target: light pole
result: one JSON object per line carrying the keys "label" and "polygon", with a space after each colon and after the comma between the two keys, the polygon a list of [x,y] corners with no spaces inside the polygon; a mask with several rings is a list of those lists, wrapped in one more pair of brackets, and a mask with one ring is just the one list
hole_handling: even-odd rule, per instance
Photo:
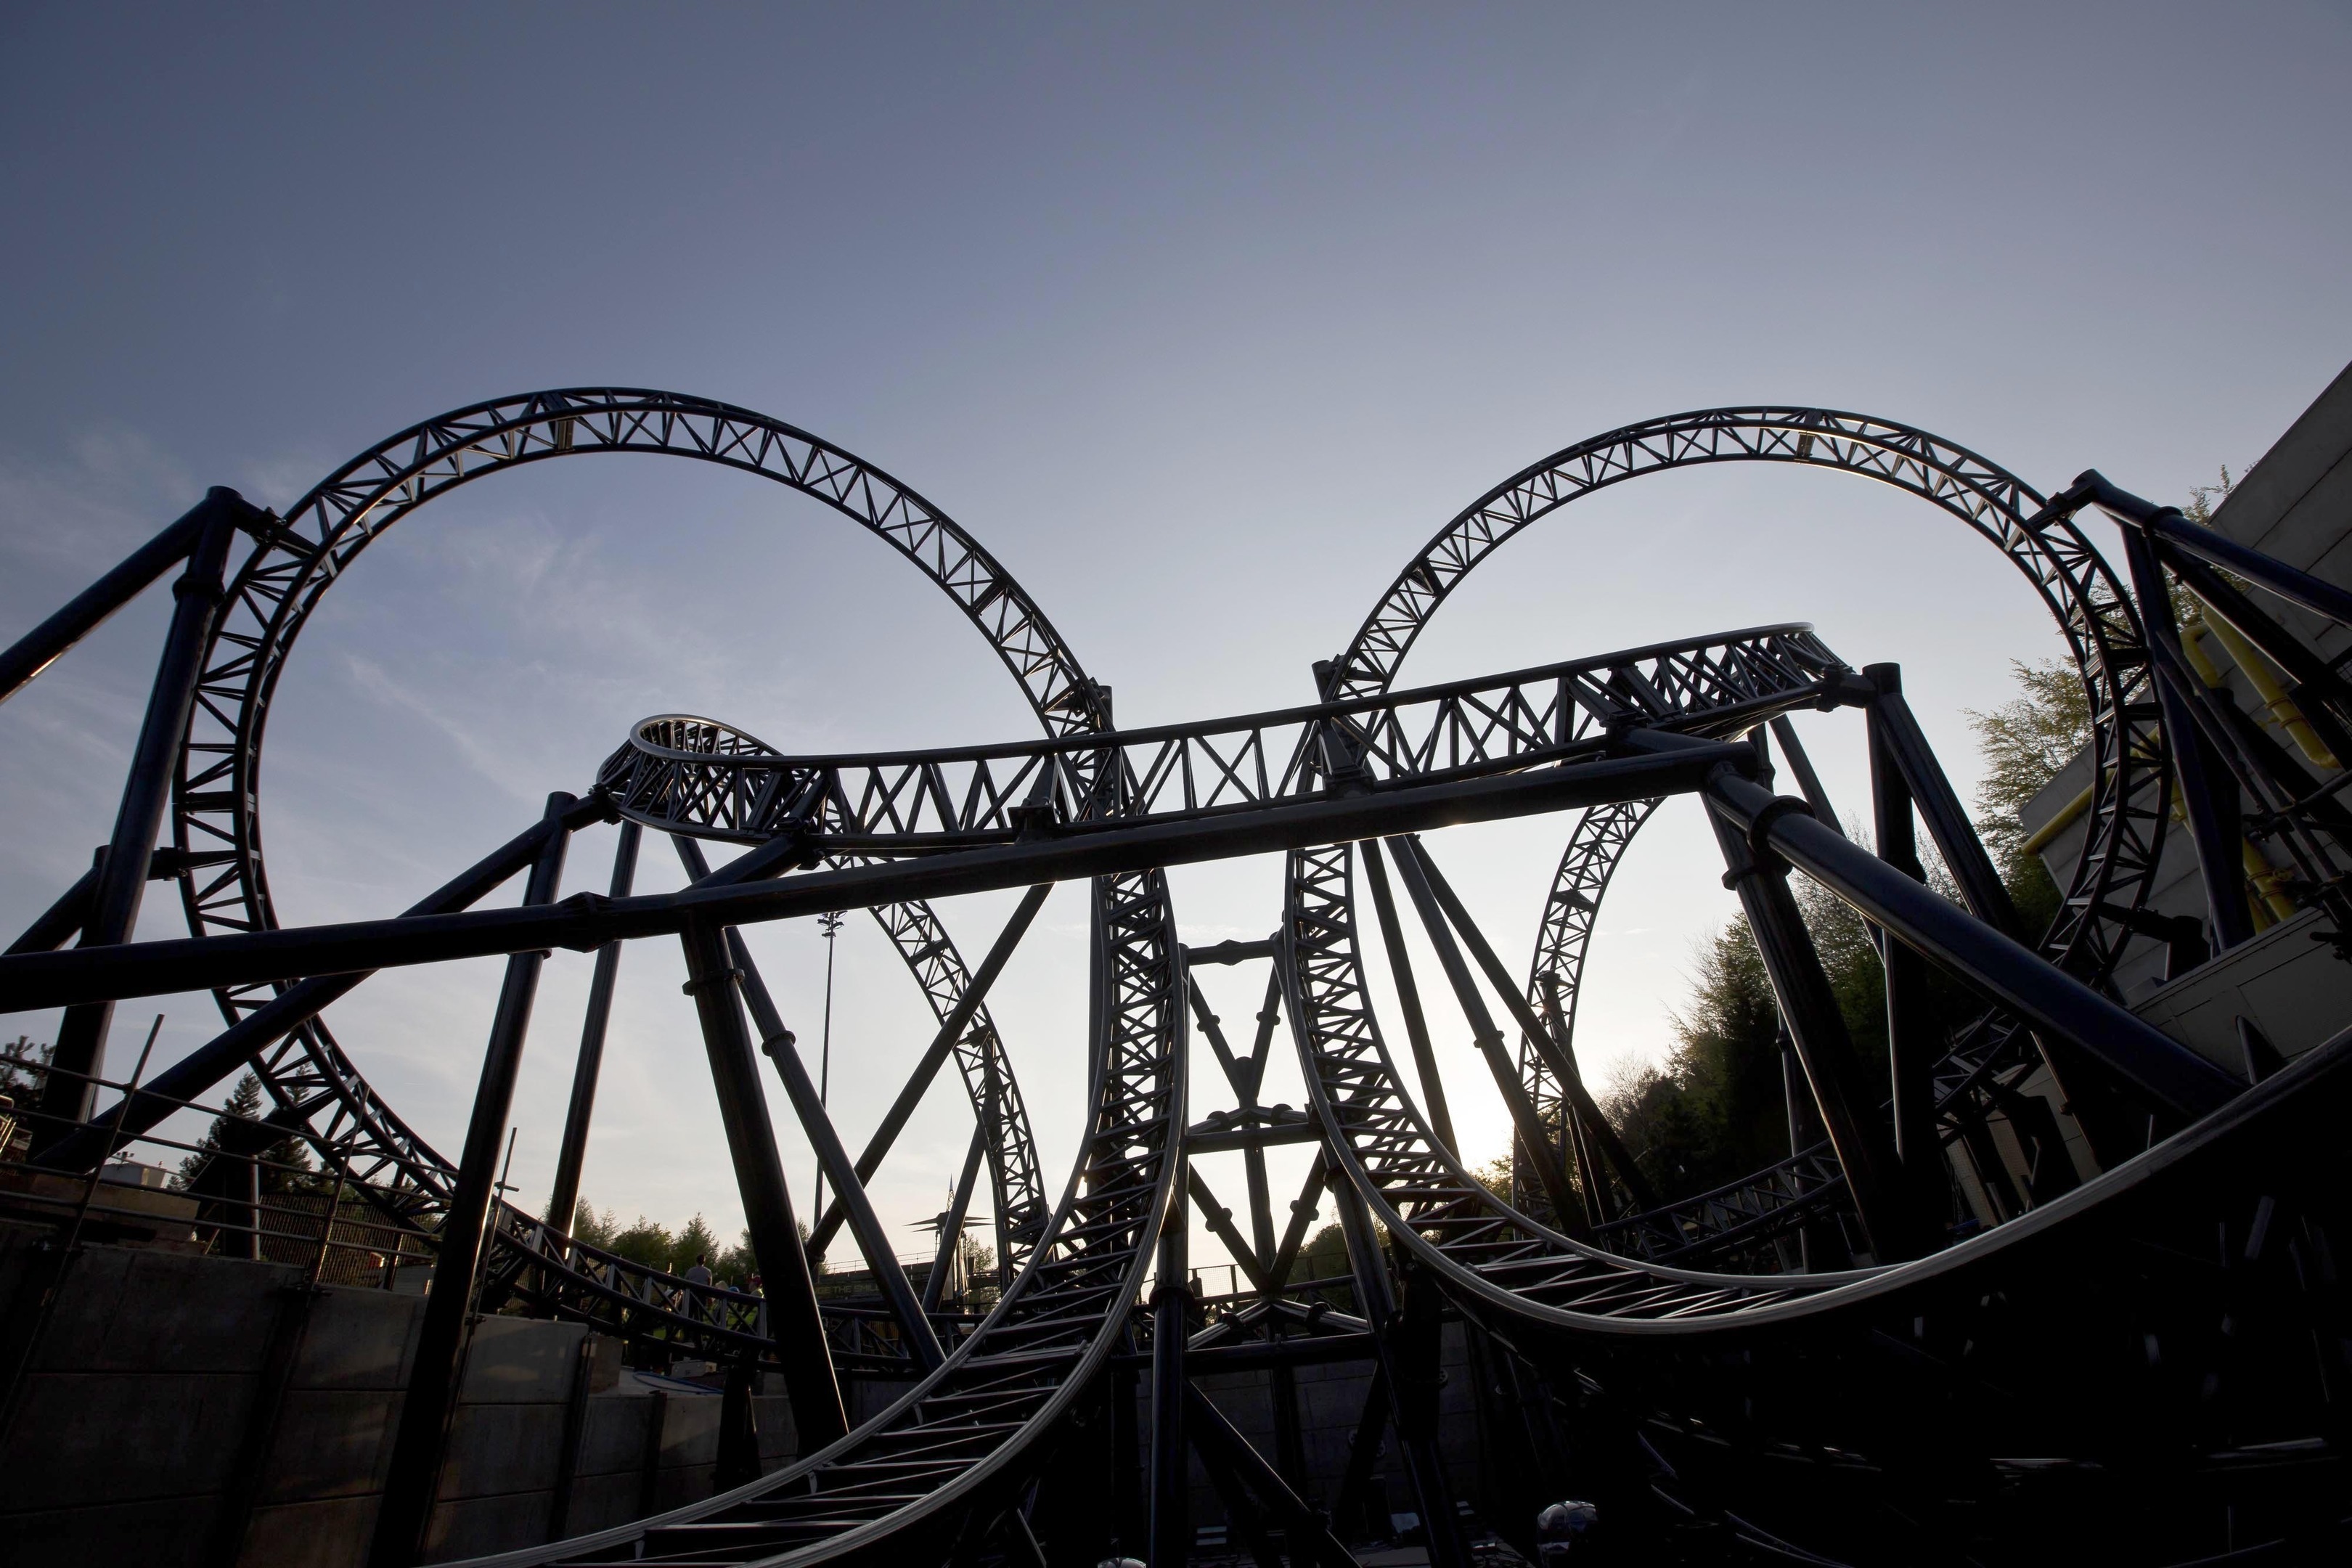
{"label": "light pole", "polygon": [[[827,948],[826,976],[821,1044],[820,1084],[820,1105],[829,1103],[830,1026],[833,993],[835,942],[843,922],[843,916],[838,913],[825,913],[816,917]],[[811,1214],[820,1215],[824,1213],[824,1170],[820,1161],[814,1182],[814,1200]]]}

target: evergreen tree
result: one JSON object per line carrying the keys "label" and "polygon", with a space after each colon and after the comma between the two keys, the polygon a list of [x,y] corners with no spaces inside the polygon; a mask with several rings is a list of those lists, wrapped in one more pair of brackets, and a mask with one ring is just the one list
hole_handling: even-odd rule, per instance
{"label": "evergreen tree", "polygon": [[[263,1120],[262,1088],[256,1074],[249,1070],[242,1074],[195,1150],[183,1159],[172,1185],[183,1189],[194,1187],[232,1140],[240,1150],[249,1146],[249,1126]],[[312,1156],[305,1140],[290,1134],[276,1138],[259,1152],[259,1184],[265,1193],[308,1192],[318,1186]]]}
{"label": "evergreen tree", "polygon": [[675,1239],[667,1228],[640,1214],[631,1225],[614,1234],[605,1245],[606,1249],[620,1257],[652,1268],[667,1270],[675,1249]]}
{"label": "evergreen tree", "polygon": [[2029,931],[2044,930],[2056,913],[2061,893],[2038,855],[2025,854],[2021,811],[2092,739],[2089,700],[2078,670],[2053,659],[2037,664],[2012,660],[2011,668],[2021,692],[2016,699],[1987,712],[1968,710],[1987,768],[1976,798],[1979,834],[2008,887]]}
{"label": "evergreen tree", "polygon": [[668,1268],[671,1273],[682,1274],[700,1258],[717,1276],[717,1263],[723,1261],[718,1237],[698,1212],[677,1235],[672,1243]]}
{"label": "evergreen tree", "polygon": [[571,1234],[574,1239],[591,1246],[608,1250],[618,1229],[617,1218],[610,1209],[601,1214],[583,1197],[577,1205],[572,1221]]}
{"label": "evergreen tree", "polygon": [[49,1044],[30,1042],[27,1036],[21,1034],[14,1042],[0,1042],[0,1092],[14,1097],[29,1094],[38,1089],[44,1082],[54,1047]]}

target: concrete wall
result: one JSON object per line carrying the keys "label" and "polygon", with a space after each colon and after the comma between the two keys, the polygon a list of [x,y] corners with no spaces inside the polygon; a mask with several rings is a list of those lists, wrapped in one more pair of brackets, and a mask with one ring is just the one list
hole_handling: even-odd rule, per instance
{"label": "concrete wall", "polygon": [[[332,1286],[311,1293],[299,1268],[155,1249],[89,1246],[69,1264],[44,1327],[37,1310],[56,1256],[35,1249],[30,1233],[0,1231],[0,1332],[8,1347],[34,1346],[20,1400],[0,1443],[0,1565],[121,1561],[148,1568],[239,1564],[251,1568],[356,1568],[364,1562],[424,1305],[422,1297]],[[427,1543],[430,1562],[478,1555],[593,1531],[702,1500],[713,1491],[721,1398],[673,1386],[663,1392],[620,1365],[617,1343],[572,1324],[497,1317],[481,1323],[470,1350]],[[1295,1368],[1307,1496],[1320,1507],[1332,1504],[1370,1379],[1369,1362]],[[1441,1444],[1457,1496],[1480,1498],[1487,1471],[1462,1327],[1444,1330]],[[1198,1384],[1269,1459],[1279,1464],[1270,1373],[1250,1371],[1206,1375]],[[797,1449],[787,1401],[764,1392],[754,1398],[763,1470],[787,1464]],[[879,1413],[904,1384],[845,1378],[852,1420]],[[1391,1511],[1417,1509],[1392,1444],[1373,1470]],[[1223,1508],[1196,1459],[1192,1505],[1197,1524],[1223,1523]],[[568,1456],[576,1456],[562,1519],[556,1509]],[[1148,1434],[1150,1401],[1146,1379],[1138,1419]]]}
{"label": "concrete wall", "polygon": [[[421,1297],[330,1287],[312,1296],[293,1267],[137,1249],[89,1246],[70,1264],[43,1328],[38,1307],[53,1261],[21,1235],[0,1236],[0,1318],[11,1348],[34,1343],[18,1405],[0,1442],[0,1564],[123,1561],[152,1568],[210,1563],[325,1568],[364,1562],[423,1304]],[[620,1368],[617,1344],[573,1325],[501,1317],[483,1322],[469,1353],[427,1547],[432,1561],[478,1554],[614,1524],[709,1497],[718,1451],[719,1397],[680,1391],[659,1395]],[[795,1442],[785,1400],[756,1398],[763,1468],[789,1461]],[[554,1518],[558,1489],[574,1433],[578,1456],[564,1520]]]}

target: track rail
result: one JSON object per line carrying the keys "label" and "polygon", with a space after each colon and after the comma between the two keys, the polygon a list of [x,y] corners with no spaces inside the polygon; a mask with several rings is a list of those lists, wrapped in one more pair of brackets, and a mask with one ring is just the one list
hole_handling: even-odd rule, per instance
{"label": "track rail", "polygon": [[671,714],[646,720],[600,769],[598,782],[625,816],[664,830],[754,843],[793,835],[814,852],[898,857],[1008,845],[1042,829],[1070,837],[1087,829],[1198,820],[1328,794],[1480,778],[1602,753],[1617,731],[1635,724],[1698,731],[1736,719],[1756,722],[1795,705],[1822,701],[1843,667],[1806,625],[1790,624],[1658,644],[1496,676],[1373,697],[1199,722],[1037,742],[856,756],[790,758],[753,746],[717,721]]}
{"label": "track rail", "polygon": [[[585,388],[531,394],[465,407],[403,431],[350,460],[262,531],[235,574],[203,660],[196,703],[176,775],[171,818],[183,868],[178,882],[192,935],[277,928],[264,858],[259,785],[264,738],[278,681],[300,633],[324,595],[388,528],[459,485],[529,463],[602,453],[683,457],[757,475],[819,500],[882,538],[945,592],[985,637],[1052,735],[1099,724],[1099,694],[1041,609],[979,542],[911,488],[833,444],[765,416],[710,400],[639,388]],[[251,1062],[284,1127],[346,1172],[389,1215],[424,1233],[448,1197],[455,1169],[374,1092],[321,1016],[258,1051]],[[502,1208],[487,1267],[493,1276],[546,1281],[546,1300],[621,1332],[648,1321],[646,1303],[682,1297],[684,1279],[544,1237],[530,1217]],[[977,1110],[994,1080],[989,1163],[1010,1268],[1016,1268],[1045,1221],[1046,1194],[1025,1107],[992,1018],[982,1006],[957,1048],[960,1070]],[[952,1013],[971,976],[933,910],[919,902],[873,910],[939,1018]],[[253,984],[215,991],[224,1018],[234,1025],[285,988]],[[664,1324],[671,1334],[703,1335],[707,1328],[690,1321]]]}
{"label": "track rail", "polygon": [[1505,480],[1455,517],[1401,571],[1332,668],[1331,695],[1366,697],[1389,689],[1423,626],[1471,572],[1510,538],[1581,497],[1631,479],[1670,470],[1734,462],[1776,463],[1836,470],[1882,482],[1929,501],[1994,544],[2027,579],[2069,646],[2089,700],[2097,784],[2084,850],[2043,951],[2094,985],[2104,983],[2133,937],[2121,918],[2145,904],[2165,831],[2166,752],[2143,636],[2124,585],[2069,515],[2050,515],[2040,494],[2016,476],[1963,447],[1908,426],[1848,412],[1791,405],[1697,410],[1620,427],[1564,448]]}

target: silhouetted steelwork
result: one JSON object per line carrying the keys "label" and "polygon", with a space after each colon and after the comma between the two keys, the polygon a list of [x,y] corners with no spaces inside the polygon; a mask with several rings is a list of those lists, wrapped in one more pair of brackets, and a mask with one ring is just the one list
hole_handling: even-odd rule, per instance
{"label": "silhouetted steelwork", "polygon": [[[2247,934],[2241,832],[2272,845],[2341,932],[2352,812],[2187,659],[2168,602],[2175,580],[2283,671],[2309,714],[2305,754],[2352,752],[2346,682],[2248,593],[2343,620],[2352,597],[2086,475],[2052,501],[1965,449],[1891,423],[1808,408],[1712,410],[1616,430],[1529,468],[1457,517],[1399,576],[1304,708],[1128,731],[1038,609],[968,534],[872,466],[764,416],[667,394],[607,389],[531,395],[428,421],[350,463],[280,520],[215,495],[0,658],[0,699],[180,558],[193,562],[113,843],[0,960],[0,1006],[66,1005],[71,1047],[28,1119],[43,1164],[84,1173],[248,1064],[270,1098],[267,1115],[231,1121],[194,1185],[213,1245],[258,1258],[287,1235],[266,1152],[292,1138],[333,1170],[310,1267],[315,1279],[350,1224],[396,1269],[432,1256],[437,1279],[378,1523],[378,1562],[410,1561],[432,1504],[452,1376],[469,1315],[514,1302],[729,1364],[728,1489],[702,1503],[516,1556],[515,1562],[1090,1560],[1121,1542],[1181,1560],[1193,1453],[1252,1552],[1339,1563],[1391,1427],[1436,1563],[1469,1561],[1436,1431],[1437,1343],[1449,1313],[1466,1323],[1480,1422],[1509,1447],[1528,1518],[1493,1522],[1528,1547],[1535,1497],[1585,1496],[1662,1550],[1721,1540],[1805,1560],[2136,1560],[2310,1543],[2335,1528],[2351,1312],[2331,1273],[2343,1237],[2352,1032],[2291,1061],[2247,1031],[2242,1080],[2124,1010],[2106,987],[2133,942],[2204,952],[2145,908],[2173,789],[2198,841],[2218,950]],[[723,721],[667,714],[637,724],[583,800],[553,795],[545,817],[396,920],[282,931],[270,908],[257,829],[260,741],[278,672],[316,601],[384,526],[480,473],[594,450],[684,455],[771,477],[872,529],[950,594],[1024,688],[1045,736],[1008,744],[835,757],[787,757]],[[1916,493],[1976,528],[2023,570],[2069,639],[2092,703],[2094,776],[2085,846],[2050,932],[2027,933],[1886,665],[1854,672],[1801,625],[1757,628],[1391,692],[1412,643],[1463,576],[1508,537],[1580,494],[1648,472],[1736,459],[1842,468]],[[1572,1037],[1592,925],[1628,844],[1669,795],[1707,813],[1770,977],[1790,1058],[1790,1158],[1724,1188],[1664,1204],[1580,1078]],[[622,941],[680,938],[765,1295],[673,1279],[568,1237]],[[920,984],[940,1027],[882,1124],[852,1162],[738,927],[866,907]],[[320,1010],[381,968],[495,953],[510,963],[461,1162],[444,1162],[384,1107],[328,1032]],[[1087,1128],[1063,1196],[1051,1203],[987,997],[1057,880],[1091,880]],[[541,957],[556,946],[599,954],[551,1214],[541,1221],[489,1190]],[[1458,824],[1577,809],[1526,982],[1513,975],[1419,835]],[[920,1292],[892,1255],[866,1186],[950,1055],[976,1122]],[[1465,1169],[1381,846],[1384,843],[1513,1121],[1517,1158],[1502,1194]],[[1948,1226],[1946,1149],[1975,1149],[1996,1113],[2055,1161],[2056,1115],[2019,1086],[2043,1068],[2058,1079],[2102,1172],[2041,1183],[1977,1235]],[[1888,973],[1891,1104],[1875,1104],[1786,879],[1798,872],[1864,918]],[[213,988],[229,1027],[93,1115],[105,1008],[120,996]],[[1269,939],[1187,949],[1178,942],[1167,867],[1278,850],[1288,858],[1282,918]],[[1328,1523],[1301,1488],[1293,1368],[1341,1358],[1377,1367]],[[1872,849],[1839,830],[1789,716],[1861,708],[1873,766]],[[763,1043],[836,1194],[799,1239],[756,1063]],[[984,1159],[1005,1290],[983,1320],[940,1309]],[[1423,1098],[1389,1053],[1355,944],[1360,854]],[[747,1428],[752,1366],[782,1372],[803,1443],[793,1463],[757,1479]],[[1296,1264],[1328,1188],[1347,1243],[1353,1313],[1300,1302]],[[1262,1458],[1191,1380],[1242,1366],[1269,1370],[1276,1458]],[[930,901],[1017,887],[1025,892],[978,970],[966,970]],[[1271,971],[1248,1049],[1227,1037],[1193,971],[1261,962]],[[556,897],[569,836],[613,818],[625,824],[610,893]],[[193,937],[131,944],[122,913],[152,874],[179,880]],[[847,1223],[879,1299],[821,1305],[810,1265]],[[1048,1460],[1108,1412],[1111,1496],[1091,1500]],[[1973,1024],[1937,1041],[1916,1008],[1931,964],[1983,999]],[[688,889],[631,895],[643,828],[677,835]],[[2070,518],[2089,504],[2123,525],[2137,604]],[[1287,1142],[1320,1145],[1304,1186],[1278,1224],[1265,1152]],[[1185,1235],[1193,1212],[1234,1260],[1231,1297],[1201,1290]],[[1263,1103],[1267,1053],[1286,1026],[1311,1110]],[[1185,1068],[1195,1023],[1233,1101],[1195,1120]],[[887,1409],[849,1430],[838,1371],[900,1379]],[[1191,1158],[1242,1153],[1246,1226]],[[255,541],[215,616],[203,601],[235,527]],[[1957,905],[1925,884],[1918,826],[1958,885]],[[173,759],[174,842],[147,854]],[[521,908],[470,908],[529,868]],[[1154,1416],[1142,1444],[1132,1379],[1149,1369]],[[1801,795],[1774,793],[1768,726]],[[691,839],[746,847],[714,872]],[[58,1221],[80,1235],[96,1183]]]}

